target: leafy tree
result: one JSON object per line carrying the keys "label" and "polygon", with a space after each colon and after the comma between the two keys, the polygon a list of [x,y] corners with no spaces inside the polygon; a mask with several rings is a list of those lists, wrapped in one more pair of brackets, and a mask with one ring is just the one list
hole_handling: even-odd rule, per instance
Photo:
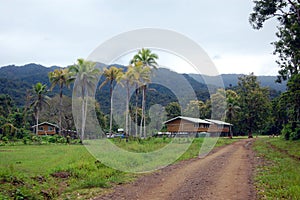
{"label": "leafy tree", "polygon": [[95,108],[96,115],[99,123],[100,127],[102,127],[105,132],[108,130],[106,130],[108,126],[107,124],[108,120],[106,115],[102,112],[101,113],[100,104],[98,103],[96,103]]}
{"label": "leafy tree", "polygon": [[208,108],[206,104],[203,101],[199,100],[191,100],[187,106],[187,107],[184,111],[184,115],[188,117],[200,118],[203,119],[208,118],[207,113],[208,115]]}
{"label": "leafy tree", "polygon": [[33,86],[33,96],[31,100],[32,101],[31,106],[34,110],[36,121],[36,136],[38,133],[39,115],[41,110],[42,110],[44,105],[48,105],[49,107],[49,103],[48,102],[50,98],[46,95],[48,91],[47,90],[47,86],[42,84],[43,83],[38,82],[37,84]]}
{"label": "leafy tree", "polygon": [[[62,100],[64,103],[62,107],[60,109],[60,105],[61,99],[60,95],[57,95],[53,97],[47,102],[52,106],[46,107],[44,108],[40,115],[40,119],[49,121],[49,122],[57,124],[62,120],[61,122],[63,127],[68,130],[74,130],[75,126],[73,117],[72,112],[72,98],[68,97],[64,95],[62,96]],[[59,114],[61,111],[61,117]]]}
{"label": "leafy tree", "polygon": [[179,103],[177,102],[172,102],[168,104],[165,108],[166,114],[167,112],[167,117],[168,119],[172,119],[173,118],[181,115],[181,107]]}
{"label": "leafy tree", "polygon": [[281,99],[280,99],[282,103],[280,108],[287,112],[286,114],[288,118],[288,122],[283,125],[283,133],[286,137],[284,138],[289,139],[289,138],[294,139],[300,139],[300,74],[296,74],[298,75],[293,75],[289,80],[287,84],[287,86],[288,90],[281,95]]}
{"label": "leafy tree", "polygon": [[59,91],[60,103],[58,107],[59,107],[59,125],[60,129],[59,132],[61,135],[62,127],[62,118],[63,100],[63,87],[65,86],[69,86],[70,82],[71,82],[69,70],[68,68],[64,69],[57,69],[52,72],[49,72],[48,76],[51,83],[50,91],[51,90],[57,85],[59,86]]}
{"label": "leafy tree", "polygon": [[262,88],[257,80],[257,78],[252,72],[250,75],[246,75],[239,77],[238,86],[238,93],[240,97],[239,100],[239,104],[241,111],[239,114],[239,123],[241,127],[241,131],[247,131],[250,138],[252,137],[252,133],[259,130],[267,124],[270,118],[270,114],[271,106],[270,101],[268,97],[268,88]]}
{"label": "leafy tree", "polygon": [[215,119],[224,120],[225,118],[226,100],[226,93],[224,89],[218,89],[216,93],[211,95],[211,100],[210,98],[211,103],[212,113],[212,118]]}
{"label": "leafy tree", "polygon": [[[250,22],[255,29],[260,29],[267,20],[275,17],[279,23],[277,27],[278,31],[276,34],[278,40],[272,44],[275,46],[274,54],[278,55],[279,59],[277,62],[280,68],[277,82],[288,79],[288,91],[282,94],[278,105],[288,108],[288,121],[283,131],[289,134],[289,127],[295,127],[294,125],[299,123],[299,109],[298,111],[299,103],[298,92],[300,89],[300,85],[298,84],[300,69],[300,0],[255,0],[254,12],[250,16]],[[282,103],[283,101],[288,105],[284,106]],[[285,112],[281,112],[277,114],[282,114]],[[280,123],[278,120],[274,120]]]}
{"label": "leafy tree", "polygon": [[6,118],[7,118],[9,114],[11,114],[13,107],[14,104],[12,99],[9,95],[5,94],[1,94],[0,97],[0,115],[1,115]]}
{"label": "leafy tree", "polygon": [[112,134],[112,130],[113,116],[113,87],[115,82],[118,83],[122,79],[123,75],[123,70],[120,68],[114,67],[116,66],[112,66],[109,68],[105,68],[103,74],[106,78],[104,82],[101,84],[99,88],[102,88],[105,84],[109,83],[110,87],[110,128],[109,133]]}
{"label": "leafy tree", "polygon": [[[150,49],[146,49],[142,48],[142,49],[138,51],[138,52],[133,58],[130,62],[130,64],[134,64],[137,68],[137,66],[143,66],[141,67],[146,68],[147,72],[149,69],[151,72],[151,68],[157,69],[158,64],[157,64],[156,60],[158,59],[158,55],[154,53],[152,53]],[[145,77],[140,76],[143,81],[144,79],[142,86],[143,97],[142,100],[142,117],[141,122],[145,122],[140,124],[144,124],[144,136],[146,136],[146,119],[145,115],[146,99],[146,95],[147,83],[151,82],[150,81],[150,78],[148,81],[148,75],[144,76]],[[141,136],[142,134],[142,125],[141,127]]]}
{"label": "leafy tree", "polygon": [[[238,95],[235,91],[231,90],[226,90],[226,101],[227,105],[225,113],[226,114],[226,118],[229,123],[234,124],[236,122],[238,113],[240,110],[240,108],[238,104],[239,97]],[[230,125],[230,132],[232,138],[232,130]]]}
{"label": "leafy tree", "polygon": [[300,74],[296,74],[291,77],[288,82],[287,85],[288,90],[282,95],[286,97],[286,101],[290,106],[290,110],[289,119],[293,121],[300,121]]}
{"label": "leafy tree", "polygon": [[276,34],[278,41],[274,42],[275,49],[274,54],[277,54],[279,56],[279,60],[277,62],[281,68],[279,72],[278,81],[285,80],[291,76],[299,73],[300,68],[300,2],[297,0],[254,0],[255,5],[253,9],[254,11],[250,16],[249,20],[252,25],[254,29],[261,29],[263,25],[268,19],[275,18],[279,21],[278,30]]}
{"label": "leafy tree", "polygon": [[77,124],[81,126],[81,138],[80,136],[81,142],[82,142],[85,130],[86,121],[88,105],[88,100],[90,97],[93,98],[98,79],[100,74],[100,70],[96,68],[95,67],[96,63],[82,59],[78,59],[76,64],[73,65],[69,67],[69,70],[71,74],[71,78],[76,79],[74,85],[75,97],[79,97],[81,104],[81,116],[76,116],[79,117],[77,120],[81,120],[81,124]]}

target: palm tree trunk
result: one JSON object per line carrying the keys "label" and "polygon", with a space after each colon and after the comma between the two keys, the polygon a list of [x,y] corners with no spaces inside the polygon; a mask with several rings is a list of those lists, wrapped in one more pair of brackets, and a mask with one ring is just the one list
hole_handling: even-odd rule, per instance
{"label": "palm tree trunk", "polygon": [[145,107],[144,103],[144,99],[145,93],[144,87],[143,85],[142,98],[142,111],[140,125],[140,136],[143,137],[143,126],[144,112],[144,105]]}
{"label": "palm tree trunk", "polygon": [[85,91],[84,86],[86,84],[83,84],[82,89],[82,120],[81,131],[81,135],[80,140],[81,144],[83,143],[83,139],[85,131],[86,120],[87,110],[87,98],[84,96],[88,95],[84,93],[87,91]]}
{"label": "palm tree trunk", "polygon": [[62,105],[63,107],[62,100],[62,84],[60,87],[60,100],[59,115],[59,135],[63,135],[61,134],[62,132]]}
{"label": "palm tree trunk", "polygon": [[127,92],[126,107],[126,112],[125,127],[125,133],[129,135],[128,119],[129,117],[129,86],[127,83]]}
{"label": "palm tree trunk", "polygon": [[138,111],[138,89],[136,86],[136,100],[135,104],[136,102],[135,109],[136,107],[135,112],[135,135],[137,138],[138,134],[138,115],[137,117]]}
{"label": "palm tree trunk", "polygon": [[109,130],[110,133],[110,137],[112,134],[112,124],[113,110],[113,92],[112,87],[112,83],[111,81],[110,88],[110,105],[111,103],[110,110],[110,132]]}
{"label": "palm tree trunk", "polygon": [[147,136],[146,131],[146,90],[147,88],[145,84],[144,93],[144,101],[143,99],[144,103],[144,113],[143,111],[144,115],[144,119],[143,117],[144,121],[144,125],[143,123],[144,127],[144,136],[146,139],[146,134]]}
{"label": "palm tree trunk", "polygon": [[36,135],[38,135],[38,130],[39,116],[39,110],[37,107],[36,118]]}
{"label": "palm tree trunk", "polygon": [[81,132],[80,139],[81,143],[83,142],[83,138],[85,129],[85,99],[83,96],[82,101],[82,117],[81,128]]}

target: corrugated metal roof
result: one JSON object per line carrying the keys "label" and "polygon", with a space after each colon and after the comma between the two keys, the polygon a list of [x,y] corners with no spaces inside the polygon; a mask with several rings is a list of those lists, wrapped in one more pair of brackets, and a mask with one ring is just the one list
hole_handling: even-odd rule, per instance
{"label": "corrugated metal roof", "polygon": [[[40,126],[44,124],[47,124],[52,126],[55,127],[59,128],[59,126],[48,122],[43,122],[39,124],[38,125],[39,126]],[[32,128],[36,126],[37,126],[37,125],[33,125],[35,126],[32,126]]]}
{"label": "corrugated metal roof", "polygon": [[179,117],[176,117],[164,122],[164,124],[168,123],[177,119],[181,119],[195,123],[208,124],[212,124],[211,122],[197,118],[193,118],[189,117],[177,116]]}
{"label": "corrugated metal roof", "polygon": [[225,125],[232,126],[232,124],[222,121],[218,120],[210,119],[205,119],[206,121],[216,124],[221,125]]}

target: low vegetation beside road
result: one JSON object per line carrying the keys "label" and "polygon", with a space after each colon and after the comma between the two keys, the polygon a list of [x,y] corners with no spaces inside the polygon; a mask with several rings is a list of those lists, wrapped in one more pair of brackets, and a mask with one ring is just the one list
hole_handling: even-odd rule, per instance
{"label": "low vegetation beside road", "polygon": [[[138,175],[126,173],[107,167],[97,160],[88,152],[84,146],[80,145],[53,144],[37,145],[15,145],[11,144],[6,146],[0,146],[0,199],[44,199],[51,198],[72,199],[80,197],[82,199],[89,198],[104,192],[114,185],[132,181]],[[153,138],[146,140],[131,140],[127,143],[121,139],[113,139],[112,141],[123,148],[138,152],[146,152],[160,148],[170,142],[170,138]],[[204,138],[198,138],[193,141],[190,147],[178,160],[190,159],[197,156]],[[220,138],[215,146],[225,145],[236,141],[227,138]]]}
{"label": "low vegetation beside road", "polygon": [[264,138],[257,140],[254,144],[254,149],[257,153],[257,160],[259,166],[257,170],[255,179],[259,197],[259,199],[300,199],[300,141],[287,141],[280,138]]}

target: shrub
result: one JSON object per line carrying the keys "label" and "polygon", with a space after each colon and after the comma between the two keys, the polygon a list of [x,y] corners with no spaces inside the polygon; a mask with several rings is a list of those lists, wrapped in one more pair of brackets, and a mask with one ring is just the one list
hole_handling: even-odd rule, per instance
{"label": "shrub", "polygon": [[282,130],[282,134],[283,134],[285,139],[288,140],[296,140],[300,139],[300,123],[298,122],[291,122],[285,125],[284,126]]}

